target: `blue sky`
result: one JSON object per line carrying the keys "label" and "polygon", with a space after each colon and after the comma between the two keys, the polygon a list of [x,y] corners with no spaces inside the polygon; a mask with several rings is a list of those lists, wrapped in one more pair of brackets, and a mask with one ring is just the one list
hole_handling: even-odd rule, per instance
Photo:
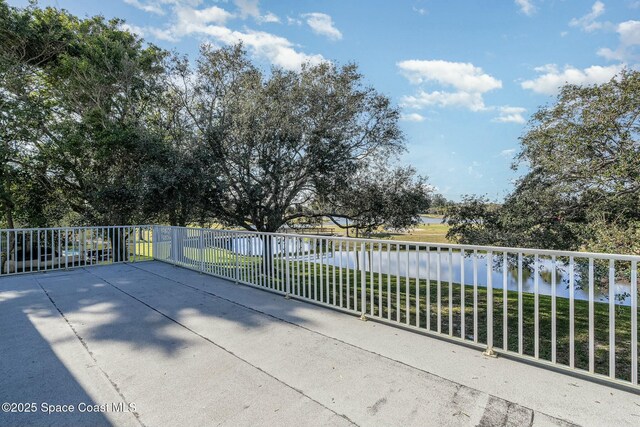
{"label": "blue sky", "polygon": [[[200,43],[209,42],[220,46],[242,40],[257,63],[266,68],[272,65],[295,69],[304,61],[356,62],[368,82],[403,108],[402,125],[409,150],[400,161],[413,164],[445,197],[457,200],[464,194],[483,194],[498,201],[513,188],[512,181],[524,171],[512,172],[510,163],[518,148],[518,137],[525,132],[527,119],[540,106],[553,102],[558,86],[566,83],[588,84],[606,82],[623,67],[638,68],[640,49],[640,0],[466,0],[452,1],[430,0],[217,0],[40,0],[40,6],[52,5],[67,9],[78,16],[101,15],[126,19],[127,28],[159,46],[195,57]],[[27,0],[8,0],[11,5],[24,6]]]}

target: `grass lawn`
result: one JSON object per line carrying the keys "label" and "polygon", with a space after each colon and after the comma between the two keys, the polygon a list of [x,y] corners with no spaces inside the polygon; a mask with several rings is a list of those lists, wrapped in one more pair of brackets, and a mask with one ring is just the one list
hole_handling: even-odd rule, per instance
{"label": "grass lawn", "polygon": [[[392,275],[362,272],[355,269],[321,266],[315,262],[289,261],[290,293],[356,311],[362,311],[361,284],[366,283],[364,308],[367,314],[397,321],[444,334],[484,344],[487,337],[487,289],[478,286],[474,312],[474,291],[469,278],[464,288],[459,283],[437,282]],[[188,263],[197,268],[203,263],[206,271],[233,278],[236,272],[236,261],[239,268],[240,280],[286,292],[287,264],[280,256],[274,259],[271,273],[264,275],[262,258],[258,256],[238,256],[222,247],[200,249],[185,247],[184,254]],[[517,292],[508,290],[505,305],[502,289],[493,289],[493,339],[495,348],[519,352],[519,301]],[[617,305],[615,309],[615,378],[631,380],[631,311],[629,307]],[[595,302],[594,307],[594,372],[609,376],[609,304]],[[574,300],[574,367],[589,370],[589,309],[587,301]],[[567,298],[557,297],[555,311],[556,363],[570,366],[570,303]],[[538,358],[552,361],[552,298],[541,294],[538,298],[539,325]],[[535,356],[535,296],[530,293],[522,293],[522,354]],[[506,335],[502,326],[506,307]],[[365,244],[366,248],[376,248],[378,244]],[[477,316],[477,329],[473,326]],[[442,228],[440,224],[429,226]]]}
{"label": "grass lawn", "polygon": [[449,229],[449,225],[445,224],[421,224],[415,228],[406,232],[400,233],[381,233],[372,235],[373,238],[388,238],[394,240],[418,242],[445,243],[456,243],[447,239],[446,235]]}
{"label": "grass lawn", "polygon": [[[361,290],[364,276],[366,298],[364,306],[366,313],[433,331],[485,344],[487,336],[487,288],[477,287],[477,329],[474,328],[474,293],[472,285],[466,284],[463,292],[460,283],[453,283],[449,290],[449,283],[423,280],[409,279],[386,274],[366,273],[352,269],[324,266],[311,262],[289,261],[289,272],[292,284],[291,293],[341,307],[358,311],[362,311]],[[628,306],[615,306],[615,378],[630,380],[631,370],[631,312]],[[595,302],[594,307],[594,372],[609,376],[609,304]],[[574,317],[574,367],[589,370],[589,309],[587,301],[575,300]],[[570,299],[556,297],[556,363],[570,366]],[[552,300],[550,296],[540,295],[538,300],[539,320],[539,339],[538,358],[552,361]],[[522,293],[522,354],[535,356],[535,296],[530,293]],[[518,295],[517,291],[508,291],[506,301],[507,326],[506,331],[506,348],[513,352],[519,352]],[[493,289],[493,330],[494,348],[505,349],[505,337],[503,325],[505,305],[502,289]],[[240,257],[242,280],[264,285],[268,281],[262,274],[262,260],[257,257]],[[268,282],[275,289],[286,291],[286,262],[276,258],[273,268],[274,273]],[[233,269],[226,269],[227,273],[233,274]],[[464,337],[462,332],[464,316]],[[461,303],[464,298],[464,311]]]}
{"label": "grass lawn", "polygon": [[[409,241],[439,243],[456,243],[447,239],[446,235],[450,227],[446,224],[436,223],[438,224],[421,224],[410,230],[402,232],[390,232],[381,230],[371,235],[372,238],[381,239],[387,239],[405,241]],[[324,222],[323,227],[332,227],[336,236],[346,236],[346,231],[329,222]],[[429,218],[441,219],[442,216],[428,214],[423,216]],[[354,232],[351,232],[351,237],[354,237]]]}

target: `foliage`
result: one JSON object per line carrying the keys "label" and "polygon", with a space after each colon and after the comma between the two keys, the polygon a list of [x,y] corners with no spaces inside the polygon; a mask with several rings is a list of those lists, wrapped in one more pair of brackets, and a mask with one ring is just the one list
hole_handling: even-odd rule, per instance
{"label": "foliage", "polygon": [[[386,97],[363,85],[361,76],[353,64],[340,67],[326,63],[315,66],[306,65],[298,72],[273,68],[268,76],[251,64],[241,46],[217,49],[204,45],[196,69],[192,70],[184,63],[176,63],[175,90],[180,92],[185,110],[192,122],[199,149],[205,150],[214,164],[211,180],[215,216],[223,223],[263,231],[275,231],[289,221],[328,216],[348,216],[346,212],[337,213],[325,201],[354,190],[349,183],[358,178],[358,173],[372,162],[393,156],[403,148],[401,133],[397,125],[399,114]],[[364,191],[349,197],[365,195]]]}
{"label": "foliage", "polygon": [[393,168],[391,164],[404,147],[398,124],[399,113],[387,98],[365,84],[355,65],[303,65],[299,72],[274,68],[265,73],[253,65],[240,45],[218,50],[204,45],[194,67],[187,58],[173,56],[120,27],[123,22],[98,16],[81,19],[57,8],[40,9],[34,3],[23,9],[8,6],[4,0],[0,0],[0,31],[3,41],[0,51],[0,207],[8,226],[57,225],[66,221],[106,225],[158,221],[179,225],[213,222],[271,232],[292,221],[313,220],[327,214],[352,220],[358,229],[370,230],[382,225],[400,229],[415,225],[418,213],[428,208],[428,187],[412,168]]}
{"label": "foliage", "polygon": [[443,215],[446,211],[447,207],[451,202],[445,198],[442,194],[436,193],[431,196],[431,202],[429,210],[429,214]]}
{"label": "foliage", "polygon": [[[640,72],[625,70],[610,81],[601,85],[585,86],[567,85],[562,88],[555,104],[541,109],[533,116],[529,130],[521,139],[521,151],[514,166],[528,166],[529,170],[518,182],[515,189],[494,213],[481,205],[487,201],[480,199],[468,200],[460,206],[449,209],[448,217],[452,226],[448,236],[462,242],[559,249],[614,250],[623,253],[634,253],[636,245],[628,238],[635,235],[640,216],[640,143],[638,132],[640,128]],[[615,229],[616,242],[602,234]]]}
{"label": "foliage", "polygon": [[[416,176],[415,170],[411,167],[403,167],[391,168],[378,165],[361,169],[349,179],[347,185],[328,195],[316,209],[327,216],[340,228],[354,228],[358,234],[361,230],[368,234],[381,227],[391,230],[403,230],[415,227],[421,223],[419,214],[427,210],[430,203],[429,195],[431,191],[424,178]],[[335,220],[341,217],[349,221],[346,225]]]}

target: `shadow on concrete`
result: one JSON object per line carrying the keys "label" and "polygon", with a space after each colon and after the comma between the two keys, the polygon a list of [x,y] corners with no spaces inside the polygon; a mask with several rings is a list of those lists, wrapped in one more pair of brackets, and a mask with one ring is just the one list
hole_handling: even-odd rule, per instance
{"label": "shadow on concrete", "polygon": [[[60,315],[43,293],[32,281],[25,277],[17,279],[0,279],[0,351],[0,402],[15,403],[20,405],[15,412],[0,411],[0,425],[111,425],[110,421],[100,412],[82,413],[78,411],[78,404],[83,403],[89,405],[103,404],[112,402],[95,402],[52,349],[51,343],[47,341],[31,320],[46,317],[59,317]],[[74,405],[75,409],[74,413],[46,413],[42,411],[44,405]],[[25,405],[32,412],[25,412]]]}
{"label": "shadow on concrete", "polygon": [[[178,337],[171,330],[172,323],[181,323],[181,317],[197,315],[207,321],[228,323],[230,327],[254,331],[267,330],[276,319],[250,309],[244,309],[236,303],[216,296],[216,284],[231,286],[230,282],[161,263],[140,263],[140,266],[154,264],[157,274],[126,264],[93,267],[71,271],[66,274],[41,274],[36,277],[58,309],[62,312],[72,325],[77,325],[78,334],[89,343],[98,342],[121,343],[128,349],[158,351],[170,356],[189,346],[190,338]],[[309,323],[308,319],[297,317],[294,312],[295,305],[282,304],[280,295],[260,292],[258,296],[268,303],[269,299],[273,300],[273,309],[277,309],[276,316],[284,316],[292,322],[300,324]],[[256,292],[247,287],[237,285],[237,292]],[[56,312],[48,315],[60,315]]]}

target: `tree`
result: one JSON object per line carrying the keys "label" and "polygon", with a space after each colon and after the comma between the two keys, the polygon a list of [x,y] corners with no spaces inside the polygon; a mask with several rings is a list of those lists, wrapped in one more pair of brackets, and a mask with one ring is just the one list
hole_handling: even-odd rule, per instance
{"label": "tree", "polygon": [[534,171],[538,171],[554,183],[559,191],[576,195],[583,195],[588,192],[598,192],[600,197],[618,197],[623,195],[640,193],[640,142],[638,138],[640,127],[640,72],[625,70],[605,84],[587,86],[567,85],[562,88],[555,105],[540,109],[532,118],[531,128],[521,140],[522,147],[517,159],[520,164],[525,163]]}
{"label": "tree", "polygon": [[[554,105],[541,108],[532,118],[528,132],[521,139],[521,149],[514,168],[526,166],[529,170],[518,182],[513,193],[506,198],[502,206],[480,225],[469,227],[474,214],[486,219],[487,210],[476,203],[476,209],[450,209],[448,215],[455,221],[449,235],[464,242],[559,249],[607,250],[599,240],[603,226],[627,235],[635,234],[640,220],[640,143],[640,72],[625,70],[605,84],[586,86],[567,85],[562,88]],[[609,245],[609,249],[621,252],[634,252],[634,246]]]}
{"label": "tree", "polygon": [[204,45],[194,75],[187,66],[181,69],[183,99],[202,143],[211,153],[217,167],[217,177],[214,183],[217,193],[215,213],[223,223],[261,231],[275,231],[288,222],[299,219],[332,216],[335,212],[317,210],[326,206],[318,201],[345,190],[358,171],[372,159],[393,156],[403,148],[402,135],[397,124],[399,114],[388,99],[362,83],[362,77],[353,64],[340,68],[327,62],[316,66],[305,65],[297,72],[273,68],[268,77],[251,64],[241,46],[216,50]]}
{"label": "tree", "polygon": [[435,214],[442,215],[445,211],[450,202],[441,194],[437,193],[432,195],[431,200],[431,204],[429,212]]}
{"label": "tree", "polygon": [[[23,113],[16,116],[4,115],[10,122],[3,139],[5,148],[11,140],[15,150],[7,156],[16,176],[31,176],[39,181],[30,188],[43,190],[30,192],[30,196],[39,197],[43,194],[53,194],[84,222],[114,225],[143,221],[155,213],[142,209],[154,206],[143,202],[147,198],[149,171],[165,157],[162,138],[147,127],[148,115],[162,89],[165,53],[152,45],[144,46],[139,38],[119,28],[121,21],[95,17],[82,20],[58,9],[39,9],[33,6],[25,9],[10,8],[1,23],[2,34],[8,41],[0,51],[5,74],[11,78],[3,79],[1,90],[12,113]],[[110,236],[118,258],[126,257],[125,240],[114,241],[115,236]],[[7,194],[7,187],[24,193],[24,183],[12,186],[5,180],[2,195]],[[22,207],[39,205],[23,202]],[[9,169],[4,162],[3,175]],[[37,218],[31,214],[30,222]]]}
{"label": "tree", "polygon": [[[401,230],[412,228],[420,223],[420,213],[429,209],[431,188],[427,184],[425,178],[416,175],[416,171],[411,167],[399,167],[391,168],[384,164],[360,169],[355,175],[351,177],[347,185],[325,196],[321,206],[314,208],[321,213],[325,213],[335,225],[346,230],[355,229],[357,237],[362,230],[368,234],[383,226],[388,229]],[[336,218],[344,218],[347,222],[340,222]]]}
{"label": "tree", "polygon": [[[14,229],[16,217],[20,223],[41,226],[46,223],[45,214],[51,204],[58,206],[55,191],[47,185],[48,160],[41,155],[39,142],[42,137],[38,124],[49,114],[48,99],[43,90],[42,68],[56,61],[65,46],[70,34],[69,29],[57,21],[51,19],[53,12],[37,9],[32,5],[24,9],[9,7],[4,1],[0,1],[0,37],[2,41],[0,48],[0,207],[6,227]],[[31,191],[23,191],[28,186]]]}
{"label": "tree", "polygon": [[449,205],[445,214],[445,220],[450,227],[446,234],[447,239],[454,240],[464,244],[473,244],[480,245],[497,244],[495,236],[499,221],[498,214],[495,209],[491,209],[487,199],[481,196],[466,195],[462,198],[461,202]]}
{"label": "tree", "polygon": [[[157,220],[175,225],[183,226],[195,222],[202,226],[214,220],[213,208],[217,196],[215,184],[217,176],[216,162],[211,156],[211,151],[206,149],[202,141],[198,139],[198,130],[182,97],[188,96],[189,82],[179,81],[189,67],[188,59],[182,57],[174,56],[168,64],[162,93],[149,120],[148,125],[156,134],[161,135],[165,149],[162,162],[150,169],[149,192],[146,203],[162,207],[158,212]],[[154,207],[150,206],[148,210],[152,211]]]}

